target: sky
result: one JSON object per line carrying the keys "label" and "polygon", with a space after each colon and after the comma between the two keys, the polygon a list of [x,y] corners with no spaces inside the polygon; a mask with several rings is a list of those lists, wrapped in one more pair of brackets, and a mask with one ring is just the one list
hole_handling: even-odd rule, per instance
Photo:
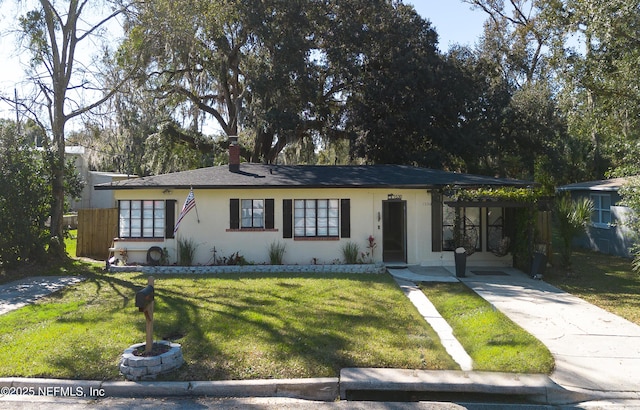
{"label": "sky", "polygon": [[443,52],[448,51],[451,45],[456,44],[471,46],[475,44],[481,35],[483,30],[483,24],[487,16],[483,11],[478,9],[472,10],[470,5],[459,0],[405,0],[404,4],[412,4],[420,15],[431,22],[439,37],[439,49]]}
{"label": "sky", "polygon": [[[412,4],[420,15],[431,22],[439,37],[439,49],[443,52],[448,51],[449,47],[454,44],[473,46],[481,35],[484,21],[487,16],[480,10],[472,10],[470,5],[459,0],[405,0],[405,4]],[[26,57],[18,55],[13,39],[3,34],[0,38],[0,93],[5,96],[13,96],[16,83],[21,77],[24,64],[28,62]],[[9,26],[15,26],[15,10],[3,6],[0,16],[0,27],[3,27],[3,32]],[[16,118],[12,108],[0,101],[0,118]],[[21,6],[21,14],[24,14],[25,6]]]}

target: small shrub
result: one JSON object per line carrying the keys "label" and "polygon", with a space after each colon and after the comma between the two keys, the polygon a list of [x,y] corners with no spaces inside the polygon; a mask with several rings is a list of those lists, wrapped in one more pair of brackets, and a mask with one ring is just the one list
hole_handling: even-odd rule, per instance
{"label": "small shrub", "polygon": [[250,264],[243,255],[240,255],[239,252],[235,252],[228,257],[224,257],[222,258],[224,266],[225,265],[238,265],[242,266]]}
{"label": "small shrub", "polygon": [[168,249],[165,247],[164,246],[161,256],[160,261],[160,265],[165,266],[169,264],[169,256]]}
{"label": "small shrub", "polygon": [[195,253],[197,246],[192,239],[178,239],[178,264],[182,266],[191,266],[193,263]]}
{"label": "small shrub", "polygon": [[211,259],[208,264],[216,266],[227,265],[249,265],[253,263],[247,261],[245,257],[238,252],[233,253],[229,256],[218,257],[218,250],[214,247],[212,250],[213,255]]}
{"label": "small shrub", "polygon": [[360,252],[359,248],[357,244],[353,242],[346,242],[342,247],[343,258],[347,264],[355,264],[359,262],[359,258]]}
{"label": "small shrub", "polygon": [[268,250],[270,262],[273,265],[282,265],[283,261],[283,257],[285,253],[286,249],[286,244],[277,241],[270,243]]}

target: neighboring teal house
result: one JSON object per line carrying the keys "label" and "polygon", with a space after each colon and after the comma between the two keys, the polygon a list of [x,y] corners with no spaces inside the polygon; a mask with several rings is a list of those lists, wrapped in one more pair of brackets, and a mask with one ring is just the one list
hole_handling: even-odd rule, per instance
{"label": "neighboring teal house", "polygon": [[625,225],[632,211],[627,207],[619,204],[621,198],[618,192],[623,185],[628,182],[628,178],[613,178],[613,179],[590,181],[571,184],[559,187],[558,192],[570,192],[573,199],[584,197],[591,199],[594,206],[590,225],[587,232],[573,242],[578,246],[603,253],[627,257],[631,257],[630,249],[634,242],[634,233]]}

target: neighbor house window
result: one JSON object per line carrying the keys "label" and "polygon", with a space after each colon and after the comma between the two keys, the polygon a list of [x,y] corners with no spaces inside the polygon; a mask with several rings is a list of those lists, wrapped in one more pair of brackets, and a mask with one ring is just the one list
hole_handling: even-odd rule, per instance
{"label": "neighbor house window", "polygon": [[338,237],[340,228],[339,217],[339,207],[340,201],[337,199],[307,199],[303,200],[294,200],[294,236],[299,237]]}
{"label": "neighbor house window", "polygon": [[124,238],[164,238],[166,231],[166,210],[165,201],[161,200],[119,200],[119,237]]}
{"label": "neighbor house window", "polygon": [[591,194],[590,198],[593,203],[593,210],[591,220],[594,225],[604,227],[608,227],[611,222],[611,198],[609,194]]}
{"label": "neighbor house window", "polygon": [[[473,207],[459,208],[460,218],[460,236],[465,242],[465,246],[473,246],[477,251],[481,250],[481,217],[480,208]],[[443,231],[442,235],[443,245],[442,250],[455,250],[456,247],[462,245],[462,243],[456,243],[455,226],[456,208],[445,206],[443,210],[443,221],[442,225]]]}

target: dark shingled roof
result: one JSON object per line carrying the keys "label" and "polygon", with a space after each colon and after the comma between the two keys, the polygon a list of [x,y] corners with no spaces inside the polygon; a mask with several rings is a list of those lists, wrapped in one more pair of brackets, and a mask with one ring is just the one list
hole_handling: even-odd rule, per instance
{"label": "dark shingled roof", "polygon": [[399,188],[435,188],[449,185],[470,186],[529,186],[531,182],[512,179],[496,178],[400,165],[325,166],[314,166],[298,165],[294,166],[251,164],[243,163],[238,172],[231,172],[226,165],[146,177],[135,178],[96,185],[95,189],[101,190],[120,189],[141,189],[160,188],[187,189],[191,187],[203,189],[240,188],[298,188],[302,187],[341,188],[374,188],[378,187]]}

